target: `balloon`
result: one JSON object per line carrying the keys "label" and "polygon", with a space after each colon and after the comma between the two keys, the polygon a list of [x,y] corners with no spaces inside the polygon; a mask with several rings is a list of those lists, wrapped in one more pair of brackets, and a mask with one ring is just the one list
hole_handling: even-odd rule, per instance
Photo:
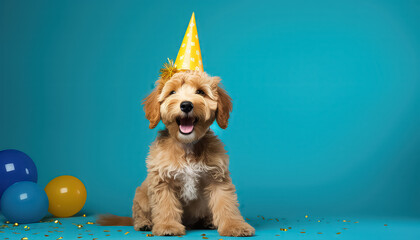
{"label": "balloon", "polygon": [[26,181],[37,182],[37,170],[35,164],[29,156],[22,152],[17,150],[10,149],[1,151],[0,152],[0,198],[5,190],[14,183],[22,181]]}
{"label": "balloon", "polygon": [[2,212],[6,219],[13,223],[32,223],[40,221],[47,213],[49,203],[47,196],[43,189],[35,183],[27,181],[23,181],[14,184],[8,188],[4,192],[0,202],[2,210]]}
{"label": "balloon", "polygon": [[72,176],[64,175],[55,178],[49,182],[45,188],[45,191],[48,196],[49,202],[49,207],[48,211],[52,214],[57,217],[68,217],[72,216],[81,210],[85,204],[87,195],[85,186],[80,180]]}

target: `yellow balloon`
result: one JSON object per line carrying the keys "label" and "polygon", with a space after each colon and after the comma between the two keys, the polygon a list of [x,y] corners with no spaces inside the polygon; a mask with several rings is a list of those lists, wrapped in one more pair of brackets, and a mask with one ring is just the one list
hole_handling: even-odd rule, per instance
{"label": "yellow balloon", "polygon": [[48,183],[44,190],[48,197],[49,203],[49,207],[48,211],[52,214],[57,217],[68,217],[72,216],[80,211],[83,207],[86,201],[87,194],[86,189],[84,185],[78,178],[71,176],[67,175],[63,175],[55,178]]}

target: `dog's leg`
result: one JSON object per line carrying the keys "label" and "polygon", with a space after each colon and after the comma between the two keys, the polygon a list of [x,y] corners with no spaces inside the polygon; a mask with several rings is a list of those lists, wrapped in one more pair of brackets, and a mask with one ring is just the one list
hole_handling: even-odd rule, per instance
{"label": "dog's leg", "polygon": [[221,183],[215,182],[211,183],[206,189],[209,195],[209,205],[212,212],[213,218],[213,223],[218,229],[219,234],[222,236],[251,236],[255,234],[255,229],[247,223],[243,219],[238,208],[237,196],[235,192],[235,188],[230,179],[227,179],[226,182]]}
{"label": "dog's leg", "polygon": [[152,216],[153,226],[152,231],[154,235],[163,236],[185,235],[185,227],[182,223],[182,212],[183,214],[182,206],[180,200],[176,196],[175,192],[168,183],[164,182],[160,182],[154,186],[150,187],[152,193],[151,197],[152,205]]}
{"label": "dog's leg", "polygon": [[150,217],[151,213],[150,212],[150,207],[149,200],[147,192],[148,191],[147,186],[147,180],[145,180],[140,187],[137,188],[133,202],[132,213],[134,229],[137,231],[150,231],[152,228],[152,223]]}

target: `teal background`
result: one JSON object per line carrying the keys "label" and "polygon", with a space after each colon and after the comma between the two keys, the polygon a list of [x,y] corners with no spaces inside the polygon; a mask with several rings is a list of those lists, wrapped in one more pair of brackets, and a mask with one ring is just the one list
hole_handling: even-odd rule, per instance
{"label": "teal background", "polygon": [[242,212],[246,215],[264,214],[273,216],[338,215],[420,217],[420,1],[345,0],[341,1],[67,1],[7,1],[0,1],[0,149],[14,148],[26,152],[37,164],[40,184],[44,186],[54,177],[65,174],[74,175],[87,185],[88,197],[84,212],[130,215],[133,192],[146,176],[145,159],[149,146],[158,130],[149,130],[140,102],[151,90],[159,69],[167,57],[175,59],[192,12],[196,13],[198,31],[205,69],[209,74],[221,76],[224,85],[234,100],[234,110],[227,130],[212,127],[225,143],[231,157],[230,170],[239,195]]}

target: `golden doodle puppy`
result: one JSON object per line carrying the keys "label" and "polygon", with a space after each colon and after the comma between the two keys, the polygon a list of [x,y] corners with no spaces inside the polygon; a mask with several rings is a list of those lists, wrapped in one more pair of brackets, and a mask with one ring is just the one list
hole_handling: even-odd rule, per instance
{"label": "golden doodle puppy", "polygon": [[103,216],[97,222],[102,225],[133,225],[135,229],[140,231],[151,230],[154,235],[184,235],[186,227],[193,228],[203,227],[208,228],[217,228],[220,235],[225,236],[253,236],[256,230],[246,222],[239,211],[237,197],[228,169],[229,159],[223,144],[208,127],[216,120],[219,126],[224,129],[228,127],[228,121],[232,106],[231,100],[226,91],[219,86],[220,78],[209,76],[203,72],[189,70],[176,73],[167,81],[160,79],[156,82],[156,89],[143,101],[146,117],[150,122],[149,128],[154,128],[161,120],[167,128],[159,132],[157,137],[150,147],[150,151],[146,161],[148,172],[147,177],[141,186],[137,188],[132,209],[133,217]]}

